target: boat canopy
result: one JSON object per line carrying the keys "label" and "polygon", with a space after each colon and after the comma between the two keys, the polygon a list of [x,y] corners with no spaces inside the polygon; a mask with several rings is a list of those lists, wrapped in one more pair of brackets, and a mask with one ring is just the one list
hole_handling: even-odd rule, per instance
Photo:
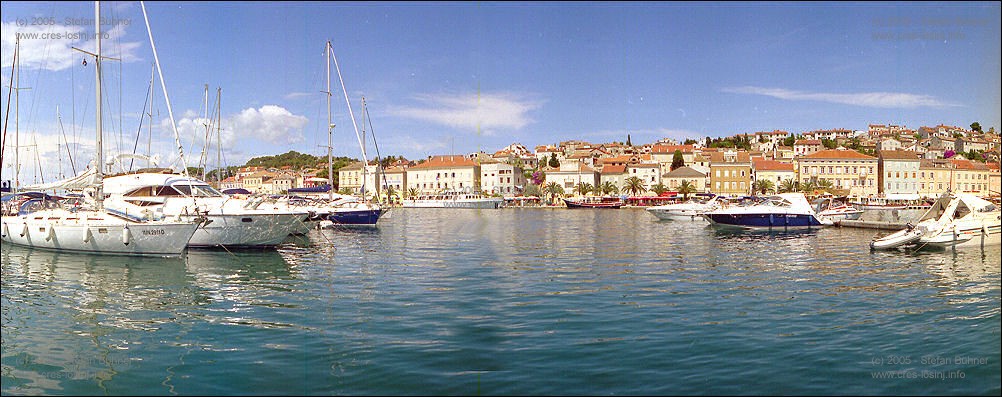
{"label": "boat canopy", "polygon": [[96,176],[96,169],[91,168],[77,176],[58,181],[48,183],[29,185],[23,187],[22,190],[34,190],[38,191],[53,190],[81,190],[96,185],[98,182]]}

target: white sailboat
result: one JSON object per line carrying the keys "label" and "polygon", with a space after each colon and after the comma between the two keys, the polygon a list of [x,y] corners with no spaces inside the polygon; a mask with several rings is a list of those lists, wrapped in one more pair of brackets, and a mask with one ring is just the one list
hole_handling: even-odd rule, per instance
{"label": "white sailboat", "polygon": [[58,201],[48,196],[32,199],[21,205],[17,215],[2,217],[0,228],[0,239],[5,242],[30,247],[84,253],[162,256],[177,256],[182,253],[199,225],[200,220],[183,220],[176,218],[142,221],[105,209],[103,205],[103,169],[102,120],[100,3],[95,2],[96,49],[95,56],[96,82],[96,156],[93,166],[82,175],[63,181],[41,186],[33,186],[36,190],[82,188],[85,193],[86,200],[74,200],[73,205],[65,201]]}
{"label": "white sailboat", "polygon": [[[143,170],[115,175],[107,178],[105,182],[108,195],[104,205],[125,216],[145,220],[156,220],[164,218],[178,218],[184,220],[204,219],[204,223],[194,234],[188,242],[188,247],[233,247],[256,248],[272,247],[284,241],[289,234],[301,229],[308,212],[263,206],[261,202],[223,195],[204,182],[188,175],[184,152],[176,126],[173,126],[174,136],[183,173]],[[150,34],[150,42],[171,123],[174,124],[173,112],[158,59],[155,43]],[[119,157],[131,157],[150,160],[144,156],[132,155],[119,155]]]}
{"label": "white sailboat", "polygon": [[[375,226],[380,218],[387,210],[378,205],[361,200],[352,199],[334,192],[333,187],[328,190],[328,198],[326,202],[314,203],[292,207],[310,212],[318,227],[346,226],[353,227],[359,226],[368,227]],[[325,92],[327,97],[328,129],[328,186],[333,186],[333,171],[332,138],[334,125],[330,108],[330,99],[332,94],[330,90],[330,63],[332,59],[335,64],[344,95],[362,152],[363,164],[362,168],[364,172],[367,159],[364,146],[352,113],[343,79],[340,79],[340,70],[333,52],[332,44],[328,40],[325,50],[326,54],[327,88]],[[363,200],[364,198],[364,182],[365,178],[363,175]]]}

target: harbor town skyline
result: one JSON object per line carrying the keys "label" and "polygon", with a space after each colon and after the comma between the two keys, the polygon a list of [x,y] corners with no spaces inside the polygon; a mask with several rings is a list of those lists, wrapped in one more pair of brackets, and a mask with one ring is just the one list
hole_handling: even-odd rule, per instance
{"label": "harbor town skyline", "polygon": [[[360,121],[360,100],[363,95],[382,154],[418,159],[449,153],[493,152],[516,142],[532,147],[567,141],[650,143],[666,138],[678,141],[777,130],[798,134],[827,129],[866,130],[869,124],[894,124],[913,128],[945,124],[966,128],[976,120],[986,129],[1000,126],[1000,8],[998,3],[570,3],[293,3],[280,6],[250,3],[151,3],[146,6],[185,151],[196,158],[203,149],[204,114],[212,111],[217,88],[221,89],[222,153],[228,165],[239,165],[254,157],[294,151],[326,155],[323,47],[331,39],[356,119]],[[92,3],[3,3],[3,82],[10,85],[15,38],[20,37],[19,110],[7,120],[8,140],[16,127],[21,137],[22,175],[58,169],[68,175],[65,142],[82,155],[93,145],[93,70],[73,48],[92,49],[94,42],[67,33],[92,30]],[[131,152],[143,112],[154,113],[151,146],[169,163],[177,157],[162,95],[156,88],[152,109],[143,110],[153,56],[139,3],[105,2],[107,50],[120,61],[106,64],[106,134],[110,151]],[[337,79],[333,91],[335,155],[360,158],[360,150]],[[10,144],[6,141],[2,179],[11,179]]]}

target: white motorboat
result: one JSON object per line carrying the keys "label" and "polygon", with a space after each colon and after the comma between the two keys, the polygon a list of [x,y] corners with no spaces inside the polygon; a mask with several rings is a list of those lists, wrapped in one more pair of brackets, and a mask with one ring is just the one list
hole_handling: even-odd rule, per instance
{"label": "white motorboat", "polygon": [[239,198],[222,194],[201,180],[172,173],[154,172],[138,172],[112,176],[105,179],[108,197],[105,201],[105,206],[128,216],[144,220],[157,220],[166,217],[179,217],[183,219],[205,218],[205,224],[196,231],[187,244],[191,247],[270,247],[282,243],[288,236],[301,230],[309,212],[293,209],[272,201]]}
{"label": "white motorboat", "polygon": [[871,249],[890,249],[914,243],[919,248],[928,246],[935,247],[968,247],[998,245],[1002,242],[1002,212],[995,204],[970,194],[962,193],[948,193],[940,197],[915,224],[895,233],[875,239],[870,245]]}
{"label": "white motorboat", "polygon": [[697,194],[694,198],[682,203],[650,207],[646,210],[654,216],[661,220],[703,220],[702,214],[720,208],[719,196],[712,194]]}
{"label": "white motorboat", "polygon": [[842,220],[856,220],[860,218],[864,211],[859,209],[854,206],[847,203],[843,200],[830,197],[824,197],[815,202],[815,210],[819,218],[827,222],[836,222]]}
{"label": "white motorboat", "polygon": [[832,224],[817,217],[813,209],[802,193],[782,193],[775,196],[770,196],[759,202],[749,205],[732,205],[704,213],[703,215],[713,226],[724,226],[746,228],[801,228],[818,227]]}

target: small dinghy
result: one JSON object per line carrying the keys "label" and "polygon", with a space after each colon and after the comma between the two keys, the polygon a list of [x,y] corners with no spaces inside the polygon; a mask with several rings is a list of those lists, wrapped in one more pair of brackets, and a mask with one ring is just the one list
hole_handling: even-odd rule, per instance
{"label": "small dinghy", "polygon": [[870,244],[871,250],[886,249],[891,249],[916,242],[923,236],[924,231],[909,224],[909,227],[889,235],[873,240]]}

